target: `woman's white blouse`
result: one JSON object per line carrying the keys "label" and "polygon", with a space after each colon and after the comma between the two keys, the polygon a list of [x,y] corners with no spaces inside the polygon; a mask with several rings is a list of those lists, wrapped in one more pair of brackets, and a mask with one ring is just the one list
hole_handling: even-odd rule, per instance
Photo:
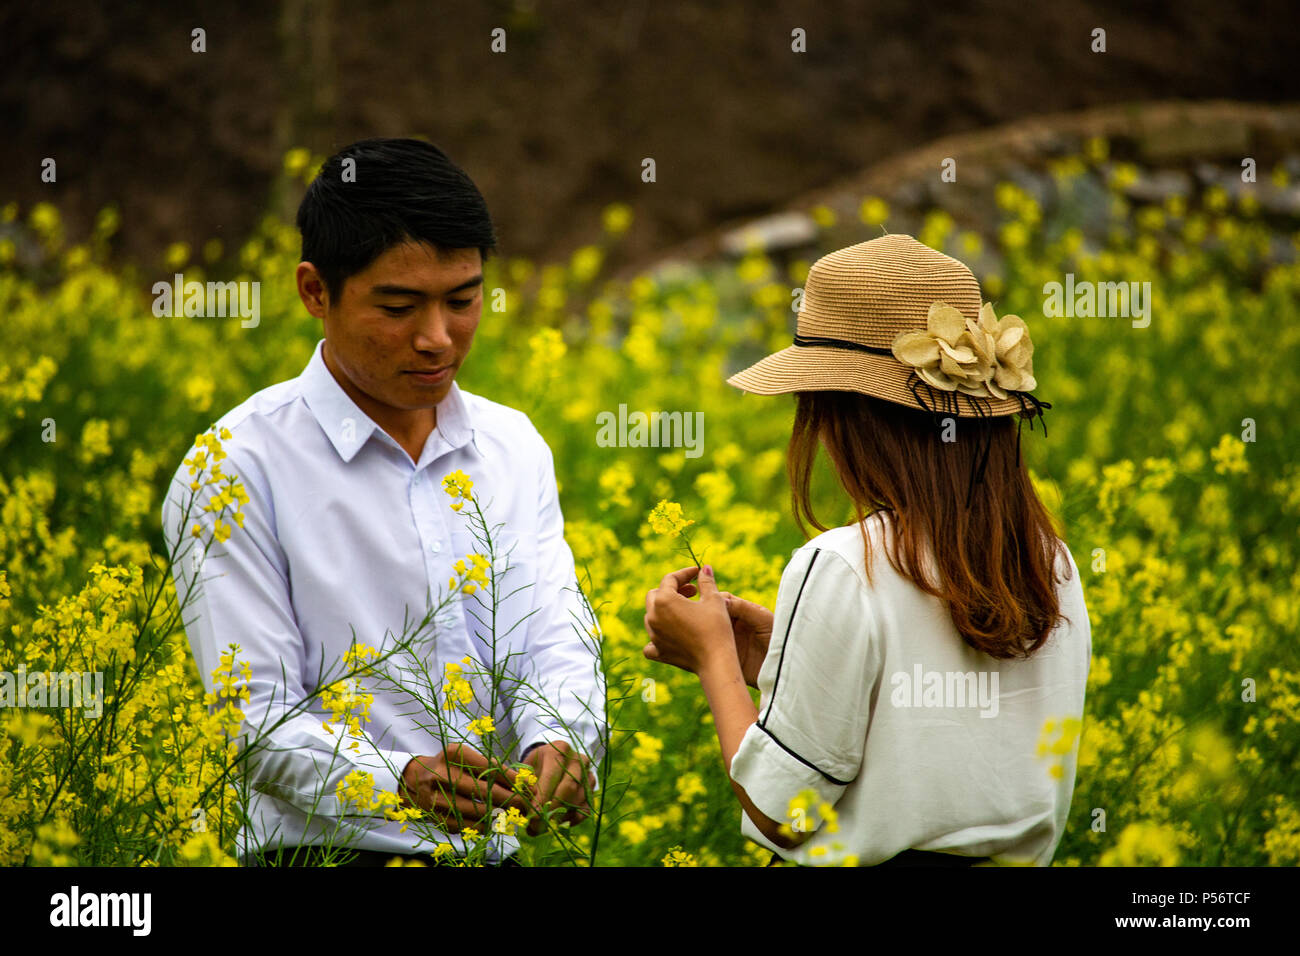
{"label": "woman's white blouse", "polygon": [[[813,833],[800,847],[785,851],[766,840],[742,810],[742,833],[788,860],[816,866],[855,857],[859,866],[880,863],[909,848],[992,858],[998,863],[1049,864],[1064,831],[1075,779],[1077,741],[1062,754],[1054,753],[1066,717],[1081,721],[1091,652],[1090,628],[1077,566],[1066,548],[1058,567],[1068,567],[1068,577],[1058,587],[1064,620],[1028,661],[999,661],[963,643],[944,604],[893,570],[883,549],[893,524],[885,511],[865,520],[873,553],[871,583],[866,577],[863,538],[857,525],[830,529],[796,550],[780,582],[772,639],[759,676],[759,719],[746,733],[732,762],[731,775],[764,815]],[[822,802],[833,805],[835,833],[817,808]]]}

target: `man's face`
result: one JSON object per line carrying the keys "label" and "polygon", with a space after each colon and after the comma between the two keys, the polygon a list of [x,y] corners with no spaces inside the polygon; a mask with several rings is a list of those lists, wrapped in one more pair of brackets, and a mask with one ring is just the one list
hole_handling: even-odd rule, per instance
{"label": "man's face", "polygon": [[478,248],[457,249],[440,256],[432,246],[408,242],[388,249],[365,269],[347,278],[338,300],[312,294],[319,281],[309,263],[299,265],[299,289],[310,312],[323,319],[326,344],[332,366],[349,378],[353,386],[380,407],[375,411],[431,409],[444,399],[470,349],[482,309],[482,260]]}

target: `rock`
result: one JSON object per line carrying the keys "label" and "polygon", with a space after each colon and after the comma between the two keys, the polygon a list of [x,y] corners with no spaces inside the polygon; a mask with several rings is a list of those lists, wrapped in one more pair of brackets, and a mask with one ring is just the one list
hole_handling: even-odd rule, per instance
{"label": "rock", "polygon": [[1274,187],[1265,186],[1258,196],[1261,208],[1270,213],[1295,217],[1300,217],[1300,186],[1293,186],[1282,189]]}
{"label": "rock", "polygon": [[1058,201],[1063,213],[1060,218],[1064,222],[1078,227],[1087,234],[1103,236],[1110,224],[1111,193],[1097,176],[1085,175],[1073,180],[1072,187],[1062,191]]}
{"label": "rock", "polygon": [[1297,251],[1295,245],[1289,238],[1277,235],[1270,236],[1267,258],[1274,263],[1289,264],[1295,262],[1297,257]]}
{"label": "rock", "polygon": [[1184,172],[1176,170],[1160,170],[1153,172],[1140,171],[1137,180],[1125,189],[1125,193],[1129,198],[1139,202],[1158,203],[1175,196],[1187,197],[1190,193],[1193,185],[1190,176]]}
{"label": "rock", "polygon": [[676,258],[668,258],[656,263],[644,273],[658,285],[668,285],[688,282],[699,277],[700,271],[700,263]]}
{"label": "rock", "polygon": [[1016,164],[1003,171],[1002,179],[1013,183],[1025,192],[1038,203],[1040,207],[1046,208],[1055,189],[1050,176],[1044,173],[1035,172],[1020,164]]}
{"label": "rock", "polygon": [[903,183],[894,190],[890,197],[891,205],[895,207],[905,207],[914,209],[922,205],[925,201],[927,192],[924,184],[914,180]]}
{"label": "rock", "polygon": [[1189,113],[1175,121],[1149,123],[1139,136],[1138,144],[1143,158],[1154,165],[1158,165],[1196,157],[1213,156],[1246,156],[1250,148],[1250,127],[1245,120],[1222,116],[1195,116]]}
{"label": "rock", "polygon": [[1218,184],[1224,178],[1225,174],[1222,168],[1213,163],[1203,161],[1197,163],[1195,167],[1195,173],[1196,177],[1203,185],[1208,186]]}
{"label": "rock", "polygon": [[728,256],[739,257],[755,248],[765,253],[794,249],[815,244],[818,236],[818,227],[809,215],[799,212],[783,212],[755,220],[722,236],[720,246]]}

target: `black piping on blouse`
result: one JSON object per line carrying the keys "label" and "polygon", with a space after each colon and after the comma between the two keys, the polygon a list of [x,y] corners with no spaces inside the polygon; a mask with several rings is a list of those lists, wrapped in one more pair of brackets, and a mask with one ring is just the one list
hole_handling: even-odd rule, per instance
{"label": "black piping on blouse", "polygon": [[842,786],[848,785],[851,781],[841,780],[828,774],[784,744],[766,725],[774,704],[790,632],[804,588],[821,549],[815,549],[796,597],[787,626],[778,663],[778,668],[766,714],[758,722],[759,728],[785,752],[808,767],[815,770],[831,783]]}

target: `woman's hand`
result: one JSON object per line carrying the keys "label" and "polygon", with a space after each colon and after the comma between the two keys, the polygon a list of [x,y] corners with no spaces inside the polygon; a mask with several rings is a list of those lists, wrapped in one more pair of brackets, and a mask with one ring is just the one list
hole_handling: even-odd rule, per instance
{"label": "woman's hand", "polygon": [[[713,717],[723,763],[730,777],[731,764],[745,736],[757,719],[757,711],[748,689],[741,654],[749,660],[754,683],[772,631],[771,611],[730,595],[730,600],[718,591],[711,566],[687,568],[665,575],[658,589],[647,593],[646,628],[652,640],[644,649],[645,656],[698,674]],[[764,835],[781,846],[780,824],[764,815],[735,780],[730,782],[745,812]],[[698,590],[701,599],[696,603],[688,598]],[[690,583],[698,575],[698,587]],[[733,621],[741,630],[733,633]]]}
{"label": "woman's hand", "polygon": [[728,592],[720,592],[727,604],[734,634],[734,640],[739,661],[747,685],[756,689],[759,672],[767,654],[774,622],[774,615],[772,611],[758,604],[739,598]]}
{"label": "woman's hand", "polygon": [[[658,588],[647,593],[645,625],[651,641],[643,650],[644,657],[698,674],[707,664],[724,656],[736,657],[736,646],[726,601],[717,589],[711,566],[702,569],[693,566],[665,574]],[[699,590],[699,602],[688,598]],[[698,587],[689,583],[698,577]]]}

